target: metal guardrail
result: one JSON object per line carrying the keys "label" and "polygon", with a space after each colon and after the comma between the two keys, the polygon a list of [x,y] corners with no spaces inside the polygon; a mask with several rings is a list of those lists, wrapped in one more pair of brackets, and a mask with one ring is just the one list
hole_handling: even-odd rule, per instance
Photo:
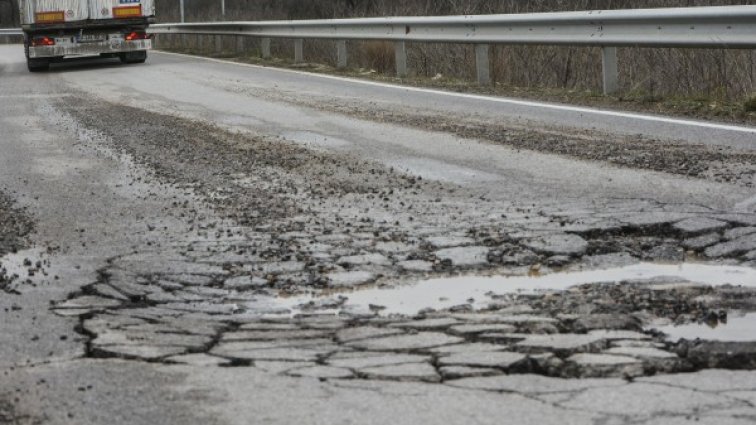
{"label": "metal guardrail", "polygon": [[0,28],[0,36],[19,36],[23,35],[23,33],[21,29],[13,28]]}
{"label": "metal guardrail", "polygon": [[604,92],[608,94],[618,90],[617,47],[756,48],[756,6],[726,6],[721,7],[706,7],[616,10],[527,14],[430,17],[404,17],[295,21],[174,23],[153,25],[150,31],[156,34],[182,34],[227,35],[262,37],[262,57],[270,57],[270,38],[294,38],[295,62],[303,62],[303,39],[337,39],[337,67],[347,67],[346,40],[383,40],[395,42],[397,75],[407,76],[406,42],[475,43],[477,78],[481,84],[489,84],[489,44],[517,44],[595,46],[602,47],[603,78]]}
{"label": "metal guardrail", "polygon": [[726,6],[722,7],[704,7],[621,10],[501,15],[426,17],[400,17],[324,20],[249,22],[176,23],[152,25],[152,31],[156,33],[176,33],[238,35],[278,38],[379,40],[427,42],[524,44],[578,45],[587,46],[710,47],[756,47],[756,6]]}
{"label": "metal guardrail", "polygon": [[462,43],[475,44],[477,79],[482,84],[490,83],[489,44],[504,44],[597,46],[602,48],[603,79],[604,92],[608,94],[618,90],[617,47],[740,48],[756,48],[756,6],[670,8],[499,15],[427,17],[401,17],[291,21],[170,23],[152,25],[148,31],[155,34],[178,34],[250,36],[262,38],[261,51],[263,57],[270,57],[271,38],[294,39],[295,62],[303,62],[303,45],[305,39],[337,39],[337,67],[342,68],[347,66],[347,40],[382,40],[395,42],[396,68],[398,76],[407,76],[406,42]]}

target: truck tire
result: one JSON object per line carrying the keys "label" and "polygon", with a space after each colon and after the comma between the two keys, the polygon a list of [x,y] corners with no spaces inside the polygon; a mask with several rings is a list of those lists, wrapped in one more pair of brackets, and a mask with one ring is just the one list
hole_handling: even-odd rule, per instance
{"label": "truck tire", "polygon": [[27,58],[27,67],[30,72],[40,72],[49,70],[50,63],[48,59],[35,59]]}
{"label": "truck tire", "polygon": [[136,51],[132,52],[125,52],[120,54],[120,59],[122,63],[144,63],[147,58],[147,51]]}
{"label": "truck tire", "polygon": [[30,72],[40,72],[48,70],[50,63],[49,59],[43,58],[29,58],[29,41],[32,37],[26,33],[24,35],[24,49],[25,57],[27,61],[27,67]]}

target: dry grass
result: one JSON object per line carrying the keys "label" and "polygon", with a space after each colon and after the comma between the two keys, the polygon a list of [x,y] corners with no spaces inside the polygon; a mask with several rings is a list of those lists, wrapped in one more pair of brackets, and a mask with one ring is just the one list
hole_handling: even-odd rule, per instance
{"label": "dry grass", "polygon": [[391,73],[395,68],[396,59],[393,44],[389,42],[381,41],[366,41],[368,42],[356,43],[356,56],[354,52],[352,60],[357,60],[358,63],[364,63],[365,67],[383,73]]}
{"label": "dry grass", "polygon": [[753,96],[749,98],[744,102],[744,111],[747,112],[756,112],[756,96]]}

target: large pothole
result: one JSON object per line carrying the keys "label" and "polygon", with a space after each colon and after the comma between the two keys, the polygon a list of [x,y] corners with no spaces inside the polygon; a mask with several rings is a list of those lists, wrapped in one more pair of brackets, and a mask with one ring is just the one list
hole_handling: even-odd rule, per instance
{"label": "large pothole", "polygon": [[[128,271],[116,268],[102,273],[100,281],[85,288],[83,293],[54,307],[59,314],[81,316],[80,331],[90,337],[88,353],[95,357],[117,357],[155,362],[260,367],[298,376],[315,376],[325,379],[382,379],[439,382],[468,377],[520,373],[530,373],[567,378],[584,377],[631,377],[718,367],[752,370],[756,356],[754,341],[743,335],[726,343],[731,356],[704,340],[673,339],[653,323],[686,325],[715,318],[721,322],[738,311],[756,311],[756,271],[745,267],[692,264],[670,266],[647,264],[603,270],[557,273],[543,277],[461,277],[429,280],[388,289],[374,288],[321,298],[303,297],[273,297],[266,291],[224,289],[220,282],[229,278],[227,270],[206,263],[185,264],[173,259],[174,272],[137,276]],[[471,295],[461,304],[446,306]],[[377,297],[387,305],[375,304]]]}
{"label": "large pothole", "polygon": [[[458,185],[430,181],[372,162],[306,148],[281,140],[230,133],[210,125],[136,109],[101,102],[87,110],[60,105],[85,127],[105,135],[96,142],[112,145],[155,170],[155,180],[193,189],[228,222],[197,224],[185,245],[142,251],[112,259],[94,284],[53,307],[58,314],[81,317],[80,331],[89,337],[88,355],[170,363],[256,367],[275,372],[328,379],[382,379],[438,382],[466,377],[514,373],[532,373],[563,377],[615,376],[629,377],[718,366],[751,368],[746,360],[704,362],[706,349],[691,349],[643,326],[660,318],[681,324],[726,315],[735,310],[754,311],[755,288],[745,286],[754,275],[756,215],[723,211],[691,204],[668,204],[646,199],[544,199],[536,194],[521,198],[489,197]],[[732,264],[665,266],[653,264],[630,265],[642,261],[685,262],[702,258]],[[588,268],[570,275],[553,272],[578,265]],[[505,279],[457,276],[506,274],[518,276]],[[335,141],[315,138],[309,144],[325,145]],[[135,122],[142,129],[137,135],[131,130]]]}

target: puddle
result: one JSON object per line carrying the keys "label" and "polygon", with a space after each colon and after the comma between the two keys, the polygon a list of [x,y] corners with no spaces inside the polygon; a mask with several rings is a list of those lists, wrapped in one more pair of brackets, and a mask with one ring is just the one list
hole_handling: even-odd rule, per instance
{"label": "puddle", "polygon": [[[524,276],[496,276],[492,277],[470,276],[431,279],[418,282],[417,284],[384,288],[372,288],[339,294],[348,298],[340,309],[359,313],[368,312],[370,305],[382,306],[381,314],[396,314],[413,315],[426,308],[445,309],[463,304],[469,304],[476,309],[486,308],[492,301],[491,295],[523,294],[554,290],[563,290],[576,285],[591,283],[612,282],[660,277],[673,277],[710,285],[718,285],[729,284],[756,287],[756,269],[734,266],[725,266],[688,263],[677,265],[666,265],[647,263],[641,263],[636,265],[600,270],[555,273],[536,277]],[[277,300],[277,304],[297,311],[299,305],[310,302],[319,303],[340,295],[331,293],[328,297],[303,296]]]}
{"label": "puddle", "polygon": [[404,170],[409,174],[418,175],[430,180],[463,184],[467,183],[501,181],[501,176],[490,173],[483,172],[476,169],[459,166],[451,163],[424,158],[404,158],[393,163],[399,169]]}
{"label": "puddle", "polygon": [[283,138],[290,141],[308,146],[326,147],[331,148],[347,146],[352,143],[343,139],[307,131],[293,131],[291,132],[285,132],[281,134]]}
{"label": "puddle", "polygon": [[693,323],[676,326],[674,325],[652,326],[648,328],[662,332],[667,335],[667,339],[673,342],[677,342],[681,339],[692,340],[699,338],[703,340],[737,342],[752,341],[756,341],[756,313],[749,313],[735,318],[731,312],[726,321],[720,321],[713,323]]}

